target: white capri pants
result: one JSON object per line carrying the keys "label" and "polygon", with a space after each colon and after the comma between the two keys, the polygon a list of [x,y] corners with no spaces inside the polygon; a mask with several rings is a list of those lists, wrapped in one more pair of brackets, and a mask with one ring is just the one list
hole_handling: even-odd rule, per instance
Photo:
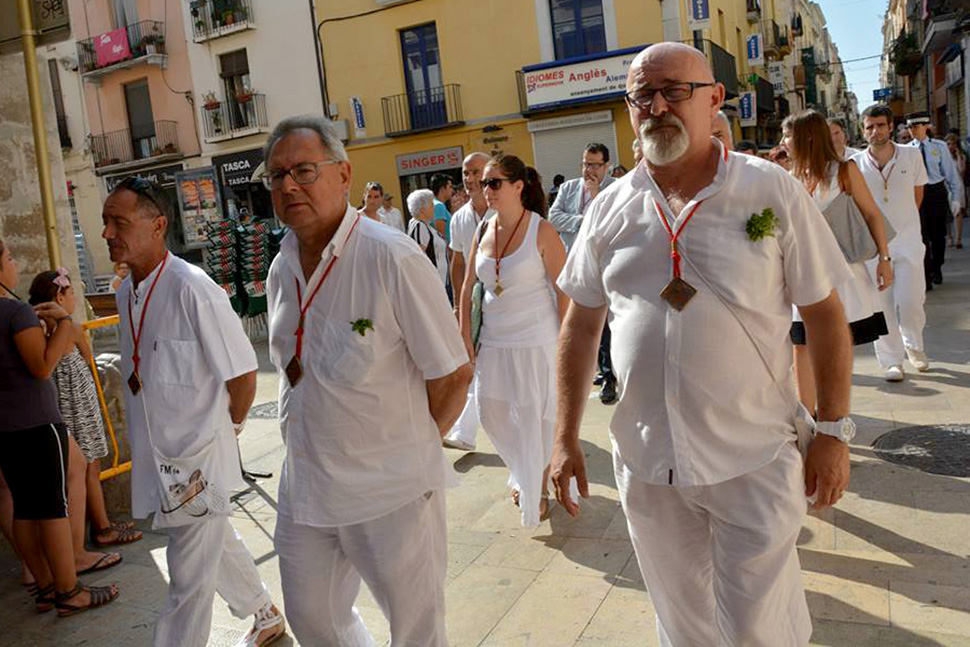
{"label": "white capri pants", "polygon": [[170,579],[168,599],[155,627],[154,647],[206,647],[210,633],[214,594],[218,593],[227,603],[234,616],[241,618],[253,615],[263,606],[271,603],[271,599],[257,571],[253,557],[226,517],[216,517],[207,521],[163,530],[169,539],[166,555]]}
{"label": "white capri pants", "polygon": [[633,477],[614,451],[616,479],[641,572],[656,610],[660,643],[664,647],[805,647],[812,631],[795,545],[807,507],[801,456],[793,443],[784,447],[772,462],[755,471],[715,485],[687,487],[648,484]]}
{"label": "white capri pants", "polygon": [[[886,369],[894,365],[902,365],[906,357],[905,349],[924,351],[925,303],[926,286],[923,260],[925,247],[921,244],[908,246],[902,249],[896,249],[890,243],[890,253],[893,259],[894,281],[890,288],[877,294],[887,323],[888,334],[878,338],[874,343],[877,358],[882,368]],[[877,262],[868,262],[868,266],[873,276]]]}
{"label": "white capri pants", "polygon": [[445,628],[444,589],[447,562],[447,538],[444,490],[429,492],[398,509],[374,520],[346,526],[320,527],[297,524],[281,515],[277,521],[275,541],[280,561],[281,581],[287,620],[299,644],[317,647],[372,647],[374,642],[353,606],[363,578],[390,624],[391,647],[447,647]]}

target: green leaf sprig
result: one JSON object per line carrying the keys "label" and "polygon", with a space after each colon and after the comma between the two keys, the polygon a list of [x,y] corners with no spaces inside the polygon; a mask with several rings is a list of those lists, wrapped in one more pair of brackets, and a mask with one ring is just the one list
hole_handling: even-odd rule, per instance
{"label": "green leaf sprig", "polygon": [[752,214],[748,220],[745,229],[749,239],[756,242],[770,236],[774,236],[778,225],[778,221],[771,208],[769,207],[762,210],[761,214]]}
{"label": "green leaf sprig", "polygon": [[365,336],[367,330],[374,330],[373,324],[371,320],[366,318],[362,318],[355,321],[351,322],[352,330],[358,333],[361,337]]}

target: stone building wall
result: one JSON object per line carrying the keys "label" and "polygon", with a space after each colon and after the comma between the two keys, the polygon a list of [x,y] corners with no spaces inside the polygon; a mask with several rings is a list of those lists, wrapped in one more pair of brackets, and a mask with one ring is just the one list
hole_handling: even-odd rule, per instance
{"label": "stone building wall", "polygon": [[[20,264],[21,282],[16,291],[24,297],[31,280],[37,273],[49,269],[49,265],[31,122],[23,54],[0,55],[0,235]],[[80,284],[78,262],[71,222],[63,160],[60,148],[46,60],[39,54],[40,86],[43,99],[48,146],[60,244],[61,262],[71,273],[72,282]],[[84,318],[83,299],[78,299],[77,317]]]}

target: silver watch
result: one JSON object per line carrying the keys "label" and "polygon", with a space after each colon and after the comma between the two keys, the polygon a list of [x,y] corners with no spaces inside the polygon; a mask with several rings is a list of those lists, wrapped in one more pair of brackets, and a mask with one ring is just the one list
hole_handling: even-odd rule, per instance
{"label": "silver watch", "polygon": [[822,421],[816,422],[815,432],[837,438],[843,442],[848,443],[853,439],[856,433],[856,425],[852,419],[848,417],[844,417],[836,421]]}

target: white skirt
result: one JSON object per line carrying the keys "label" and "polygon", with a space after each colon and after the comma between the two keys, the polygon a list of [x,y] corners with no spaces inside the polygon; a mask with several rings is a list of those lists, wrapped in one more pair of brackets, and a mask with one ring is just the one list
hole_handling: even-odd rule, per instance
{"label": "white skirt", "polygon": [[556,408],[555,371],[556,343],[541,346],[521,348],[501,348],[483,344],[476,360],[477,381],[476,394],[479,413],[483,428],[510,471],[509,486],[518,490],[523,526],[532,527],[539,525],[539,507],[543,489],[542,476],[551,459],[554,436]]}

